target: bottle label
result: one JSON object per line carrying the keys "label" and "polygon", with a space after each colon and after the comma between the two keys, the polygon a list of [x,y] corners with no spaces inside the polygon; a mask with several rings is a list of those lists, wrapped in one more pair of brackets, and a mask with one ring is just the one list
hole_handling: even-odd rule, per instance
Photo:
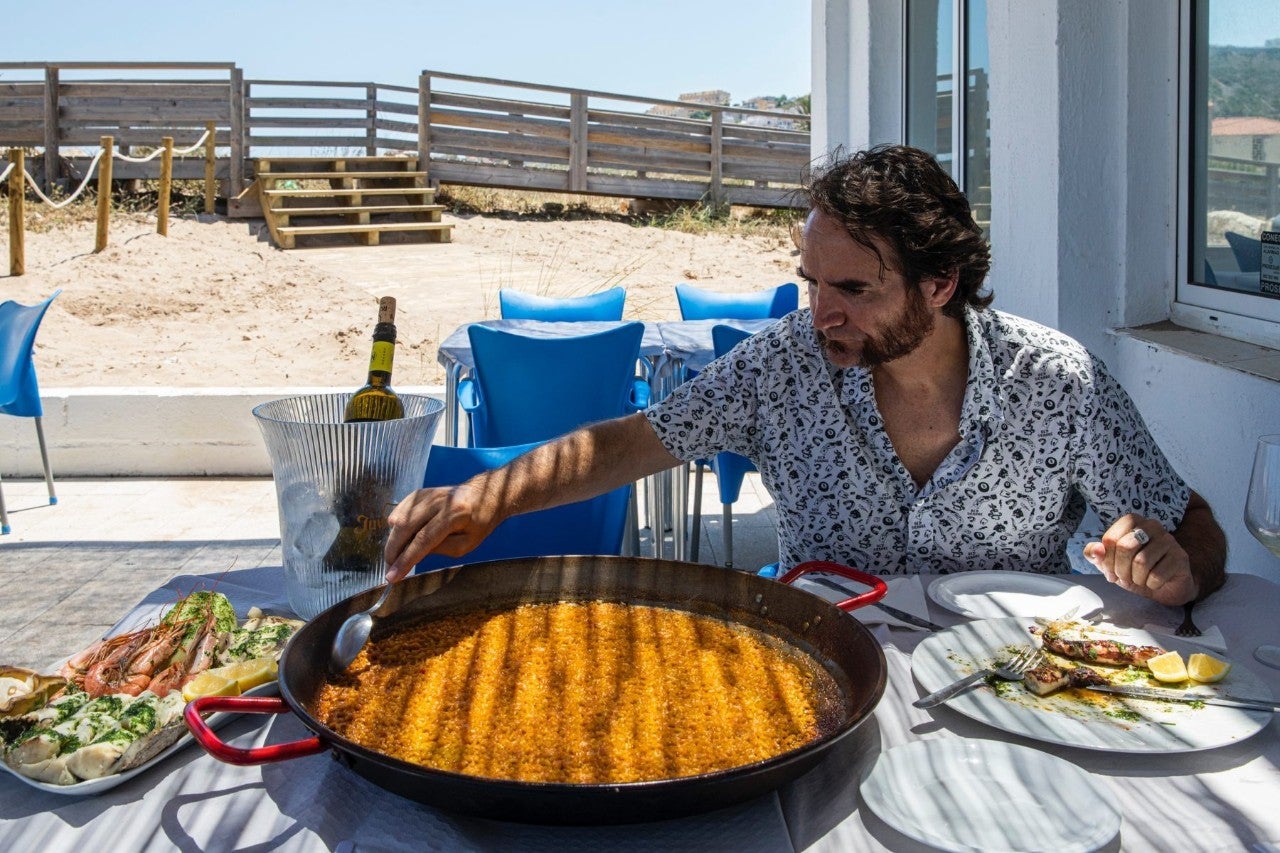
{"label": "bottle label", "polygon": [[394,346],[393,342],[375,341],[372,347],[369,369],[370,372],[378,371],[390,374],[393,366]]}

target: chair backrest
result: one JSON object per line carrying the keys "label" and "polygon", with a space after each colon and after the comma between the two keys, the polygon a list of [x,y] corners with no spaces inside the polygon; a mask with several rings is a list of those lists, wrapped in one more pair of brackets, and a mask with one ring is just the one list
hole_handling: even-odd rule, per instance
{"label": "chair backrest", "polygon": [[1240,272],[1259,272],[1261,267],[1261,243],[1259,239],[1231,231],[1226,231],[1225,236],[1235,257]]}
{"label": "chair backrest", "polygon": [[616,287],[581,297],[552,297],[529,294],[505,288],[499,290],[500,317],[504,319],[519,319],[553,321],[620,321],[623,315],[626,292],[623,287]]}
{"label": "chair backrest", "polygon": [[[461,557],[430,555],[417,564],[414,572],[419,572],[489,560],[556,555],[620,554],[625,533],[631,484],[588,500],[511,517],[498,526],[476,549]],[[432,446],[429,457],[423,486],[444,486],[457,484],[480,472],[498,467],[540,444],[536,442],[517,446],[482,448],[464,448],[441,445]]]}
{"label": "chair backrest", "polygon": [[49,306],[61,291],[59,290],[37,305],[26,306],[10,300],[0,304],[0,413],[23,417],[41,417],[43,413],[32,354],[37,331]]}
{"label": "chair backrest", "polygon": [[684,283],[674,286],[683,320],[731,319],[759,319],[780,318],[798,308],[799,287],[791,281],[776,287],[750,293],[725,293],[708,290]]}
{"label": "chair backrest", "polygon": [[718,358],[727,353],[740,342],[750,337],[751,333],[728,325],[718,324],[712,327],[712,336],[714,355]]}
{"label": "chair backrest", "polygon": [[478,387],[479,411],[471,420],[474,447],[508,446],[548,440],[582,425],[615,417],[637,410],[631,401],[636,383],[636,368],[644,325],[635,321],[595,334],[554,338],[533,337],[472,324],[469,334],[475,366],[472,379]]}

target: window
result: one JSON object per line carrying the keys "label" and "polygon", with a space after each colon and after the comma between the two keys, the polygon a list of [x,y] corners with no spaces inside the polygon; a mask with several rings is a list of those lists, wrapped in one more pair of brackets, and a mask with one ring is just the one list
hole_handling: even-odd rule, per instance
{"label": "window", "polygon": [[[979,224],[988,229],[990,218],[990,187],[987,22],[987,0],[906,0],[905,137],[909,144],[932,152],[967,194]],[[961,97],[956,98],[956,80],[964,80]]]}
{"label": "window", "polygon": [[1182,56],[1188,58],[1182,88],[1187,144],[1183,162],[1187,177],[1183,208],[1185,242],[1173,318],[1182,324],[1269,346],[1280,347],[1280,275],[1273,271],[1271,256],[1280,257],[1280,230],[1280,12],[1272,0],[1188,0],[1183,5]]}

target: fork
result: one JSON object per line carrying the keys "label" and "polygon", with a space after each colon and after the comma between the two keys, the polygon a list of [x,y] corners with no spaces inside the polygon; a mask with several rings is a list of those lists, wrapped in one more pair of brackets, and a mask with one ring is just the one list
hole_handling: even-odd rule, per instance
{"label": "fork", "polygon": [[1194,623],[1192,617],[1192,613],[1195,603],[1194,601],[1189,601],[1183,605],[1184,611],[1184,617],[1182,622],[1175,630],[1175,635],[1189,637],[1201,636],[1202,632]]}
{"label": "fork", "polygon": [[913,706],[919,708],[930,708],[942,703],[953,697],[974,683],[993,675],[1002,679],[1010,681],[1020,680],[1027,671],[1035,667],[1044,660],[1043,652],[1039,648],[1028,646],[1022,649],[1011,659],[1000,665],[981,669],[913,702]]}

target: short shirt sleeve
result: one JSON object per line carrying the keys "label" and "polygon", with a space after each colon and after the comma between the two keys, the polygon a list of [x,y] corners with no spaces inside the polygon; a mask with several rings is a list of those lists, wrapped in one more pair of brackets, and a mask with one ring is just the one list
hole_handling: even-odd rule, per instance
{"label": "short shirt sleeve", "polygon": [[758,452],[758,392],[760,379],[763,374],[763,334],[742,342],[727,354],[712,362],[692,379],[680,385],[666,398],[648,408],[644,413],[660,440],[671,454],[684,461],[708,457],[727,450],[756,460]]}

